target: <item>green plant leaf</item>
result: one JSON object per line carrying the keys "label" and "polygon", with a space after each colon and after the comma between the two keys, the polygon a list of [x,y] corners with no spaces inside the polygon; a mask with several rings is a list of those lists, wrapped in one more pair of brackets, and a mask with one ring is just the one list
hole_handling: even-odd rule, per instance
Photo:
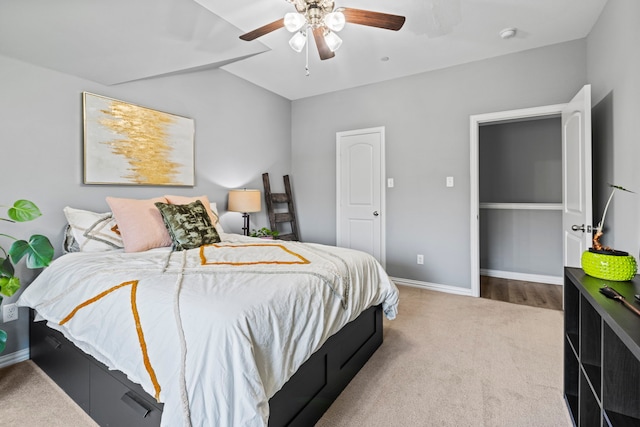
{"label": "green plant leaf", "polygon": [[21,284],[19,278],[15,277],[0,277],[0,293],[8,297],[12,296],[16,292],[20,289]]}
{"label": "green plant leaf", "polygon": [[9,208],[7,213],[10,218],[15,221],[20,222],[30,221],[35,219],[42,215],[39,209],[33,202],[26,200],[19,200],[14,203],[13,207]]}
{"label": "green plant leaf", "polygon": [[45,267],[49,265],[54,255],[54,250],[50,242],[47,237],[40,235],[32,235],[29,240],[29,243],[23,240],[19,240],[13,243],[9,251],[9,254],[13,263],[17,264],[22,258],[26,256],[26,265],[28,269],[33,269]]}
{"label": "green plant leaf", "polygon": [[14,273],[15,273],[14,268],[9,258],[0,258],[0,277],[13,277]]}
{"label": "green plant leaf", "polygon": [[0,330],[0,352],[1,354],[4,350],[6,346],[7,337],[7,333],[3,330]]}

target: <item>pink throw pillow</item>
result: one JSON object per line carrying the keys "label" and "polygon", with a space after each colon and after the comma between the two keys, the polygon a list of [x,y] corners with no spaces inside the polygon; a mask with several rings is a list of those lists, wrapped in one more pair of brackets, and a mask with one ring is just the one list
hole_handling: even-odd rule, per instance
{"label": "pink throw pillow", "polygon": [[142,200],[107,197],[106,200],[109,205],[114,216],[123,241],[125,252],[141,252],[150,249],[161,247],[167,247],[172,245],[172,241],[163,221],[161,213],[154,204],[155,202],[167,203],[167,199],[163,197]]}

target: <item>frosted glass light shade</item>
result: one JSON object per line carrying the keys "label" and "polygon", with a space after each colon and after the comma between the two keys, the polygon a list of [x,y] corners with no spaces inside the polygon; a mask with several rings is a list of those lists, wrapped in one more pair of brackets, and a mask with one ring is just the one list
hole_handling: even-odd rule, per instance
{"label": "frosted glass light shade", "polygon": [[324,19],[325,25],[330,29],[334,31],[340,31],[344,28],[346,21],[345,17],[343,13],[338,11],[339,12],[332,12],[326,15]]}
{"label": "frosted glass light shade", "polygon": [[285,14],[284,19],[284,25],[286,29],[290,32],[294,32],[300,30],[306,22],[305,17],[299,13],[294,12],[290,12]]}
{"label": "frosted glass light shade", "polygon": [[334,52],[338,50],[342,43],[342,39],[339,37],[333,32],[328,32],[324,37],[327,44],[327,45],[332,52]]}
{"label": "frosted glass light shade", "polygon": [[228,197],[228,210],[234,212],[240,212],[244,213],[257,212],[261,211],[261,194],[259,190],[245,189],[240,189],[236,190],[230,190]]}
{"label": "frosted glass light shade", "polygon": [[302,32],[298,32],[289,40],[289,44],[293,50],[297,52],[301,52],[305,45],[306,41],[306,34]]}

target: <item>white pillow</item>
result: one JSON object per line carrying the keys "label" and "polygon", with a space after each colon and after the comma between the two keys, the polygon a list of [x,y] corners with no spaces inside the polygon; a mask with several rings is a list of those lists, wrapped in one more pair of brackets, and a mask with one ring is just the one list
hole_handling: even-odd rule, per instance
{"label": "white pillow", "polygon": [[211,210],[214,215],[215,213],[216,219],[216,220],[214,224],[213,224],[217,231],[219,235],[224,232],[219,220],[219,215],[217,210],[217,206],[216,202],[211,202],[210,205]]}
{"label": "white pillow", "polygon": [[84,252],[98,252],[122,249],[124,245],[112,213],[97,213],[89,211],[65,207],[63,211],[71,230],[71,232],[78,245],[79,251]]}

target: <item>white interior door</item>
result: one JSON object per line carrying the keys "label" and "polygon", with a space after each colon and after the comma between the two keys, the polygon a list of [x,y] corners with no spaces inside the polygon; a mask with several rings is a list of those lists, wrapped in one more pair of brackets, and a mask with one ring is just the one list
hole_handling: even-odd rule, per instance
{"label": "white interior door", "polygon": [[384,127],[341,132],[336,133],[337,174],[337,246],[348,247],[366,252],[374,256],[383,266],[385,265],[384,232],[385,228],[384,211],[385,192],[384,187],[384,142],[385,138]]}
{"label": "white interior door", "polygon": [[565,107],[562,112],[563,170],[563,219],[564,265],[571,267],[581,267],[580,255],[592,245],[592,201],[591,138],[591,86],[586,84]]}

